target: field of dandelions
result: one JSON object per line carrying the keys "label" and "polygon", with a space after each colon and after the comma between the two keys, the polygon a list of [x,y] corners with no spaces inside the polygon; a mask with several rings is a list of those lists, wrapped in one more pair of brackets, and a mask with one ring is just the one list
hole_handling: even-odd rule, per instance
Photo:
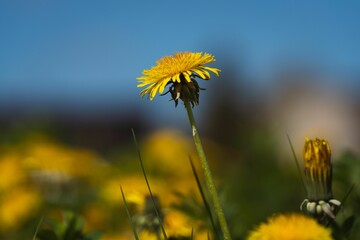
{"label": "field of dandelions", "polygon": [[[185,52],[165,57],[153,63],[153,67],[146,70],[139,69],[139,77],[134,82],[134,88],[138,84],[140,94],[146,102],[158,97],[160,101],[168,101],[168,108],[175,108],[189,117],[188,131],[175,128],[160,128],[143,131],[130,124],[126,132],[117,133],[114,128],[112,134],[123,134],[122,143],[104,151],[77,143],[54,124],[39,122],[30,122],[0,130],[0,239],[66,240],[179,239],[198,239],[301,240],[360,239],[360,156],[348,151],[335,154],[336,158],[332,157],[334,145],[322,136],[308,136],[301,146],[292,144],[293,135],[284,128],[283,144],[279,146],[278,138],[265,123],[260,127],[261,117],[252,111],[235,114],[231,104],[237,93],[229,89],[229,82],[223,84],[228,88],[222,88],[217,84],[218,91],[228,91],[229,100],[218,101],[216,91],[211,89],[216,82],[225,81],[221,76],[230,74],[216,66],[217,62],[212,54]],[[211,109],[203,114],[206,121],[195,119],[194,114],[205,99],[211,102]],[[98,147],[103,140],[100,133],[95,139]],[[203,98],[207,94],[212,94],[210,98]],[[136,119],[141,122],[147,119]]]}

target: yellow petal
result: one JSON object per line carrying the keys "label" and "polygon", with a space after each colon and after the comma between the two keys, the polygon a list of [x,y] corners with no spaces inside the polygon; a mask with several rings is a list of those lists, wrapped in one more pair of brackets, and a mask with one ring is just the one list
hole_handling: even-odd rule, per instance
{"label": "yellow petal", "polygon": [[163,93],[164,90],[168,82],[170,81],[171,77],[169,77],[163,80],[162,81],[160,85],[159,92],[160,94]]}
{"label": "yellow petal", "polygon": [[184,76],[187,81],[187,82],[191,82],[191,80],[188,74],[187,73],[183,73]]}
{"label": "yellow petal", "polygon": [[180,73],[179,73],[172,77],[173,81],[176,82],[176,80],[179,84],[181,82],[180,77]]}
{"label": "yellow petal", "polygon": [[195,69],[193,69],[194,72],[199,75],[202,79],[206,79],[206,77],[201,70]]}
{"label": "yellow petal", "polygon": [[200,67],[207,70],[208,70],[212,72],[218,76],[219,78],[219,72],[221,72],[221,70],[216,68],[209,67],[203,66]]}

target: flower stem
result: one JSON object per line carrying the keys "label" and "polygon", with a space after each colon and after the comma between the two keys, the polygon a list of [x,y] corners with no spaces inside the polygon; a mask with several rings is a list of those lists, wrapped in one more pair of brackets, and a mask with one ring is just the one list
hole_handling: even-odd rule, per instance
{"label": "flower stem", "polygon": [[230,240],[231,238],[230,234],[224,214],[222,209],[213,178],[203,148],[199,135],[197,130],[195,121],[190,103],[188,101],[184,101],[184,104],[187,111],[188,116],[192,130],[192,133],[197,151],[199,156],[200,162],[204,172],[205,177],[205,181],[214,205],[215,212],[218,218],[223,235],[225,240]]}

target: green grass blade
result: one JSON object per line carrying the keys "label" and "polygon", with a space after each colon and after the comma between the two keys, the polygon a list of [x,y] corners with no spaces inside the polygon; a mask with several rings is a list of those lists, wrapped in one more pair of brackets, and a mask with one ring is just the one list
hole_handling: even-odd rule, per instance
{"label": "green grass blade", "polygon": [[154,210],[159,220],[162,233],[165,239],[166,240],[168,240],[168,238],[163,225],[163,221],[162,220],[158,209],[157,208],[155,200],[152,193],[148,179],[146,173],[143,163],[141,155],[140,150],[136,137],[135,133],[133,129],[131,129],[132,131],[133,139],[137,150],[138,156],[143,174],[148,188],[148,190],[152,200],[154,208]]}
{"label": "green grass blade", "polygon": [[307,196],[308,196],[305,184],[304,178],[301,170],[300,165],[296,156],[295,150],[294,150],[292,142],[288,134],[286,134],[287,136],[288,141],[292,151],[295,162],[297,169],[299,175],[301,180],[304,191],[306,195]]}
{"label": "green grass blade", "polygon": [[42,225],[42,224],[44,217],[45,216],[42,216],[38,224],[33,237],[33,240],[36,240],[37,235],[41,225]]}
{"label": "green grass blade", "polygon": [[139,240],[136,230],[136,229],[132,220],[132,219],[129,208],[128,207],[124,193],[122,188],[120,185],[120,188],[122,196],[126,211],[128,218],[130,222],[131,228],[133,232],[134,236],[136,240]]}
{"label": "green grass blade", "polygon": [[350,194],[353,190],[354,189],[356,184],[354,183],[353,183],[343,198],[341,202],[342,204],[345,203],[345,202]]}
{"label": "green grass blade", "polygon": [[212,215],[210,207],[207,200],[206,199],[203,189],[201,185],[200,180],[193,163],[191,158],[189,155],[189,159],[193,173],[194,176],[196,180],[197,186],[198,188],[202,199],[205,207],[210,219],[213,230],[215,234],[216,237],[220,239],[219,237],[219,233],[216,227],[214,219]]}
{"label": "green grass blade", "polygon": [[[356,184],[354,182],[350,187],[349,189],[341,201],[341,205],[342,207],[345,203],[347,199],[355,187]],[[337,208],[336,210],[335,208],[334,214],[336,215],[340,209],[341,208]]]}
{"label": "green grass blade", "polygon": [[192,227],[190,240],[193,240],[194,238],[194,229]]}

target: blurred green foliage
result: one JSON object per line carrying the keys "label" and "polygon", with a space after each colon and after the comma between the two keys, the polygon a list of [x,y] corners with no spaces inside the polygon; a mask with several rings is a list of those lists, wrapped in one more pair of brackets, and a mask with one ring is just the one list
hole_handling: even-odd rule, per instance
{"label": "blurred green foliage", "polygon": [[41,230],[36,234],[36,238],[40,240],[98,240],[102,238],[102,233],[97,231],[86,233],[83,231],[84,225],[84,219],[76,215],[72,212],[63,212],[63,219],[61,220],[50,219],[46,219],[44,224],[49,226],[43,226]]}

